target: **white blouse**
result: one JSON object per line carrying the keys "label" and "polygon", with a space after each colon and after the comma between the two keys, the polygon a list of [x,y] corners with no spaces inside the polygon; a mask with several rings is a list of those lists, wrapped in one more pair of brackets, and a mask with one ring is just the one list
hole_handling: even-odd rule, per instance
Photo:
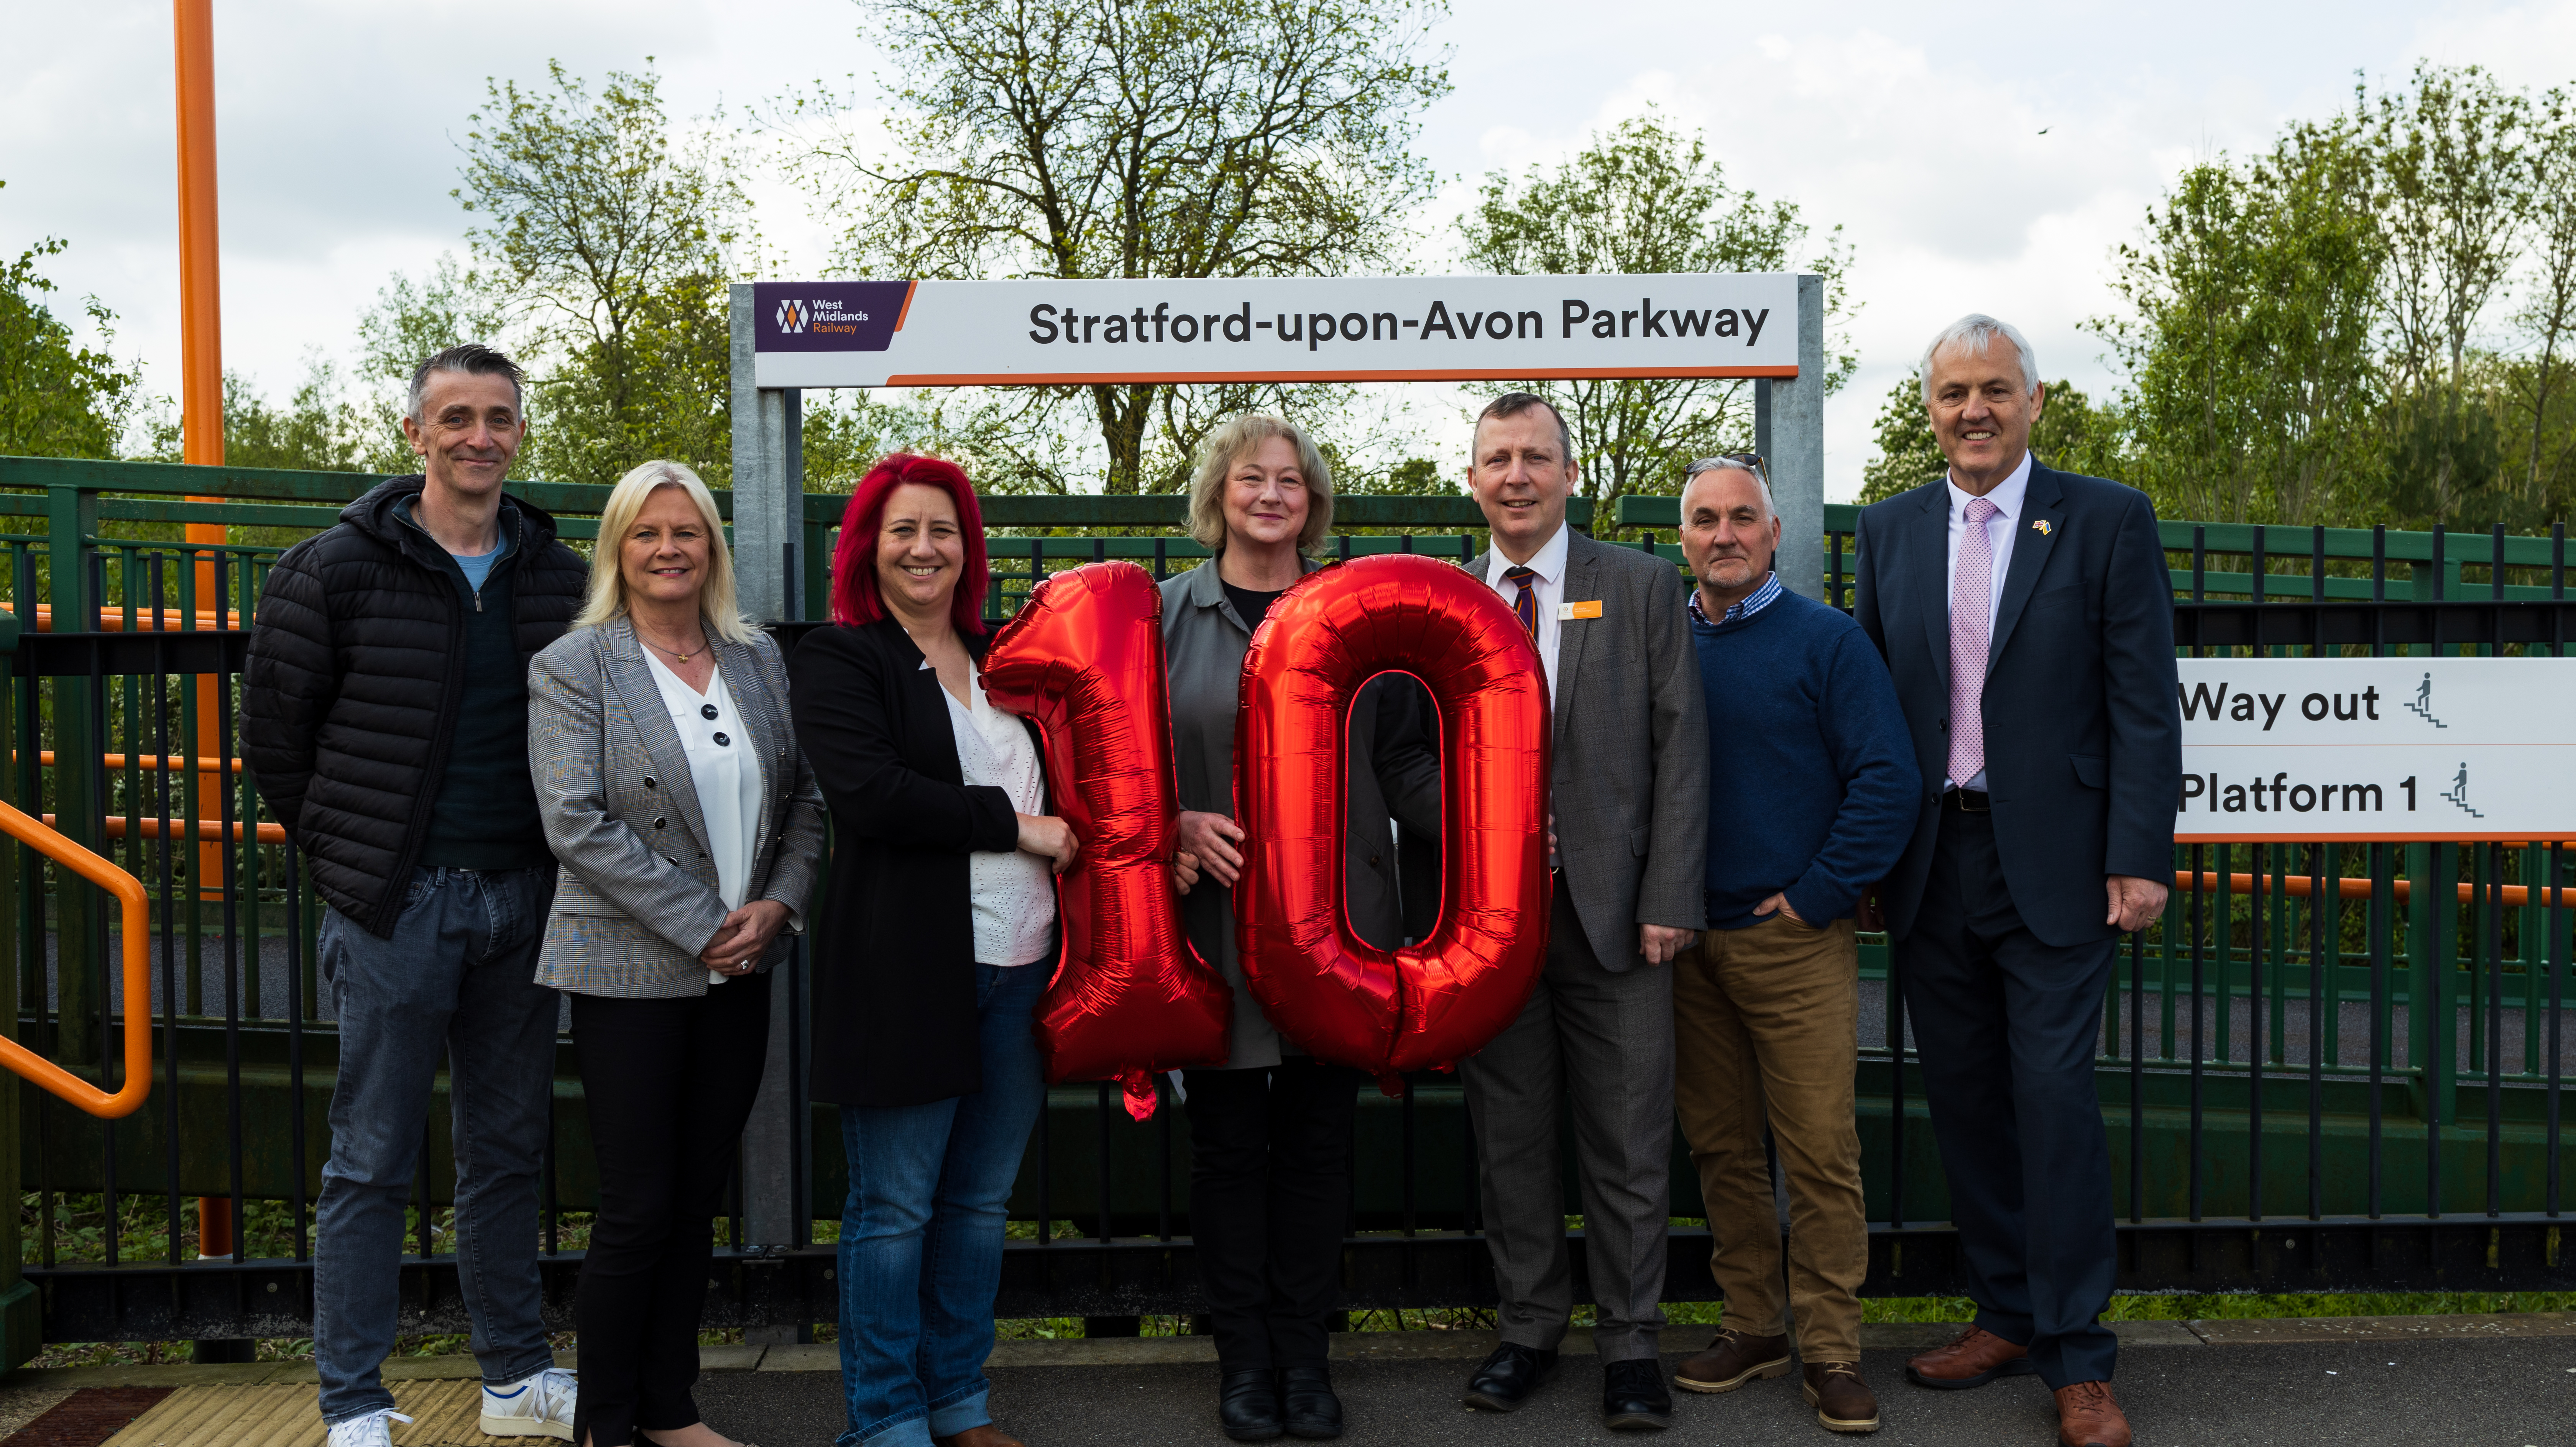
{"label": "white blouse", "polygon": [[[1028,965],[1046,957],[1055,915],[1055,899],[1048,861],[1015,849],[1002,852],[972,852],[969,857],[974,956],[979,963],[1001,966]],[[1017,813],[1038,814],[1043,806],[1043,781],[1039,756],[1020,717],[994,708],[981,686],[980,672],[969,660],[969,706],[940,686],[947,703],[965,785],[1002,787]]]}
{"label": "white blouse", "polygon": [[[744,725],[719,668],[711,672],[707,692],[700,695],[647,648],[648,662],[684,751],[706,829],[709,852],[716,869],[720,899],[728,912],[743,905],[754,860],[754,844],[760,823],[763,788],[760,767]],[[719,983],[731,977],[710,970],[710,983]]]}

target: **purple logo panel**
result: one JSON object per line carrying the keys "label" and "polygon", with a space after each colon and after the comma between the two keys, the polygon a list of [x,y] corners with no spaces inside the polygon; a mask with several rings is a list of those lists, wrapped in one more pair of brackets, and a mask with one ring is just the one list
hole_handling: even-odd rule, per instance
{"label": "purple logo panel", "polygon": [[755,284],[756,352],[881,352],[887,350],[915,283],[898,280]]}

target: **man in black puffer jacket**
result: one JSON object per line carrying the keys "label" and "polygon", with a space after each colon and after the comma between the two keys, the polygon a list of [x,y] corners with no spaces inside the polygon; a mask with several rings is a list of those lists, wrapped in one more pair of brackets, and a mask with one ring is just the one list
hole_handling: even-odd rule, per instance
{"label": "man in black puffer jacket", "polygon": [[330,1114],[333,1140],[317,1210],[315,1348],[332,1447],[386,1445],[392,1404],[379,1370],[395,1343],[405,1212],[439,1058],[449,1059],[456,1166],[456,1252],[485,1385],[482,1428],[499,1436],[568,1435],[574,1404],[571,1374],[556,1370],[539,1312],[537,1182],[546,1140],[559,997],[532,980],[555,879],[528,767],[525,678],[530,657],[562,635],[579,608],[589,569],[537,507],[503,496],[503,480],[525,434],[517,367],[491,349],[466,345],[435,355],[415,373],[404,425],[426,475],[391,479],[350,504],[335,527],[286,551],[268,576],[243,677],[242,734],[246,763],[327,903],[318,956],[337,1010],[340,1055]]}

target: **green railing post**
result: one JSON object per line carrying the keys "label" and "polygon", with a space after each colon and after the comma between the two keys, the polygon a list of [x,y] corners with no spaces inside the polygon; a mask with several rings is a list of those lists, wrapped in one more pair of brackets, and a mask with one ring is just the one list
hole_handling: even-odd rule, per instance
{"label": "green railing post", "polygon": [[[56,1011],[60,1064],[105,1066],[99,1012],[105,995],[98,946],[104,942],[98,892],[66,870],[55,870]],[[83,679],[59,679],[51,693],[52,739],[56,757],[51,802],[59,833],[103,854],[102,805],[95,788],[94,749],[96,713]],[[51,633],[90,631],[94,625],[89,567],[89,540],[97,535],[98,494],[77,482],[48,485],[48,596]],[[43,813],[41,799],[27,805],[30,813]],[[23,746],[42,749],[45,741],[36,738]]]}
{"label": "green railing post", "polygon": [[[14,1209],[21,1197],[21,1113],[25,1106],[17,1075],[0,1070],[0,1199],[13,1205],[8,1226],[0,1232],[0,1371],[10,1370],[34,1357],[40,1349],[41,1313],[36,1290],[23,1277],[24,1248],[20,1230],[21,1213]],[[16,968],[0,969],[0,1036],[16,1041],[19,1031],[19,982]],[[14,845],[0,848],[0,899],[16,899],[22,883],[17,873],[22,850]],[[0,611],[0,671],[13,663],[21,626],[17,614]],[[0,909],[0,961],[17,959],[17,911]],[[0,686],[0,756],[21,746],[15,735],[15,710],[5,706],[8,692]],[[15,803],[15,770],[0,768],[0,798]]]}

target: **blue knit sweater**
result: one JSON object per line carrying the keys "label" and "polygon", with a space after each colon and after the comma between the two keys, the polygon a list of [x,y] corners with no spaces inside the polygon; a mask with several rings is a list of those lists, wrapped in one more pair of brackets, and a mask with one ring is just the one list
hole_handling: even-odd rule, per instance
{"label": "blue knit sweater", "polygon": [[1786,594],[1751,616],[1717,624],[1691,623],[1708,707],[1711,754],[1707,881],[1709,927],[1734,930],[1762,922],[1753,910],[1766,897],[1782,890],[1798,916],[1816,925],[1852,914],[1862,891],[1891,871],[1915,828],[1922,802],[1911,742],[1887,668],[1858,625],[1838,610],[1796,594]]}

